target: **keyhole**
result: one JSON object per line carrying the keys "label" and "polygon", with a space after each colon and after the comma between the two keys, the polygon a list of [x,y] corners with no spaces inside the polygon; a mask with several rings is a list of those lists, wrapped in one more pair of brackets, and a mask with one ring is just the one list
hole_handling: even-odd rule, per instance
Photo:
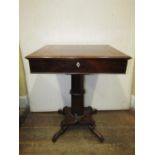
{"label": "keyhole", "polygon": [[79,69],[80,66],[80,63],[78,62],[77,61],[76,65]]}

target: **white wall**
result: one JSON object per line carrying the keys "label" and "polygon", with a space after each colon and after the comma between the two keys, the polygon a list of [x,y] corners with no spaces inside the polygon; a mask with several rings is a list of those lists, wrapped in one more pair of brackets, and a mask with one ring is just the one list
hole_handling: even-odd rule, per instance
{"label": "white wall", "polygon": [[[20,44],[23,56],[23,57],[37,49],[47,44],[109,44],[116,48],[133,57],[134,57],[134,0],[20,0]],[[85,101],[85,105],[91,105],[101,110],[106,109],[128,109],[130,106],[131,84],[132,80],[133,60],[130,60],[128,64],[127,73],[124,75],[114,75],[110,74],[92,75],[86,76],[85,85],[86,90]],[[69,93],[70,87],[70,75],[32,74],[31,75],[27,59],[23,59],[25,68],[31,111],[54,111],[66,105],[70,105],[70,97]]]}

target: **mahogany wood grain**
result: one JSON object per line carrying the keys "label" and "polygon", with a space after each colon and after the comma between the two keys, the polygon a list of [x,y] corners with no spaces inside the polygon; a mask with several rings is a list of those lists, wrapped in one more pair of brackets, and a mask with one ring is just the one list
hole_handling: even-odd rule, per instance
{"label": "mahogany wood grain", "polygon": [[38,50],[27,56],[25,57],[29,60],[31,73],[68,73],[72,74],[99,73],[125,73],[127,64],[127,60],[131,58],[130,57],[126,55],[112,47],[108,45],[48,45]]}
{"label": "mahogany wood grain", "polygon": [[72,58],[70,59],[77,58],[116,58],[114,59],[120,58],[129,59],[130,57],[116,49],[108,45],[47,45],[37,50],[31,54],[25,57],[28,59],[37,58],[42,58],[46,59],[53,58],[63,58],[61,59],[68,58]]}
{"label": "mahogany wood grain", "polygon": [[[75,59],[60,59],[56,58],[50,59],[51,58],[45,59],[38,58],[36,59],[31,59],[29,60],[31,73],[65,73],[76,74],[95,73],[125,73],[127,64],[127,60],[125,59],[104,58],[100,59],[95,59],[90,58],[86,59]],[[77,63],[81,64],[79,65],[81,66],[77,67]]]}

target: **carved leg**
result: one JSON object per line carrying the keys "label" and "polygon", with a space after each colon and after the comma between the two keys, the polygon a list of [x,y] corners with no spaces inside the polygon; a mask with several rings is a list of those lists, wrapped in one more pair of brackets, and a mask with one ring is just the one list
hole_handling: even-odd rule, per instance
{"label": "carved leg", "polygon": [[95,122],[92,118],[92,114],[96,113],[98,111],[94,109],[90,106],[89,107],[85,107],[84,109],[84,113],[81,117],[79,121],[80,124],[86,125],[95,126]]}
{"label": "carved leg", "polygon": [[68,128],[69,127],[61,127],[59,131],[56,133],[54,135],[52,139],[53,142],[57,142],[56,141]]}
{"label": "carved leg", "polygon": [[97,113],[97,109],[93,109],[92,112],[92,114],[96,114]]}
{"label": "carved leg", "polygon": [[100,141],[101,142],[105,141],[104,140],[104,138],[102,134],[97,131],[96,130],[94,126],[89,126],[91,125],[88,126],[90,130]]}
{"label": "carved leg", "polygon": [[69,109],[70,111],[70,108],[66,106],[62,109],[59,109],[58,112],[60,114],[65,115],[66,111]]}
{"label": "carved leg", "polygon": [[75,125],[77,123],[76,118],[72,115],[71,110],[71,108],[69,107],[64,107],[63,110],[60,110],[58,111],[59,113],[64,115],[64,118],[61,123],[61,127],[59,131],[55,133],[52,139],[53,142],[57,142],[56,141],[69,127],[70,126]]}
{"label": "carved leg", "polygon": [[87,106],[89,107],[85,107],[85,112],[89,113],[90,114],[96,114],[97,113],[97,109],[92,108],[91,106]]}
{"label": "carved leg", "polygon": [[64,115],[64,113],[62,109],[60,109],[59,108],[58,113]]}

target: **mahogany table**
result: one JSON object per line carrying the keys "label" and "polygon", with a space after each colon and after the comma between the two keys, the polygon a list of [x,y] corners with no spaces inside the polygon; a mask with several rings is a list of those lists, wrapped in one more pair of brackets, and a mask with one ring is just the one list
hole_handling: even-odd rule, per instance
{"label": "mahogany table", "polygon": [[84,94],[85,92],[83,84],[84,82],[84,75],[94,73],[126,73],[127,62],[131,57],[128,56],[108,45],[48,45],[40,49],[25,57],[29,60],[30,69],[31,73],[38,73],[36,74],[45,73],[62,73],[66,74],[66,73],[71,75],[71,92],[70,90],[71,98],[71,107],[64,107],[63,110],[59,110],[58,112],[64,115],[64,120],[62,120],[60,130],[56,133],[54,135],[52,139],[53,143],[57,140],[59,136],[63,134],[70,126],[83,125],[87,126],[94,135],[103,143],[104,138],[101,133],[97,132],[95,128],[95,122],[92,118],[92,114],[96,113],[98,111],[90,107],[84,107]]}

